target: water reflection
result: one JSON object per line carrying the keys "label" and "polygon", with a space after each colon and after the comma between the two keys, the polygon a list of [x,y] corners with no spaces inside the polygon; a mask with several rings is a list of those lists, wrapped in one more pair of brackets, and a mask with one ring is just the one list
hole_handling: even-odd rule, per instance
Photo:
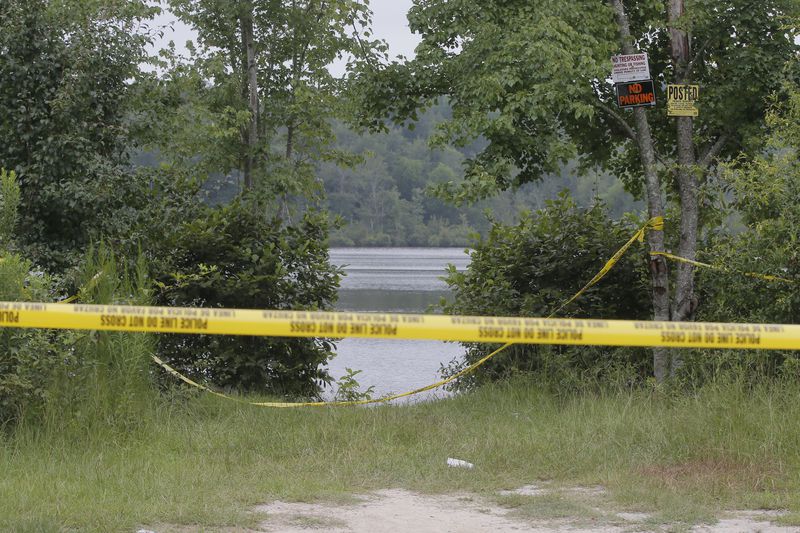
{"label": "water reflection", "polygon": [[407,313],[418,313],[428,311],[431,306],[438,306],[442,298],[448,299],[450,295],[449,291],[440,290],[428,291],[411,290],[407,291],[399,290],[362,289],[343,290],[340,289],[337,307],[341,310],[353,311]]}
{"label": "water reflection", "polygon": [[[344,311],[373,311],[419,313],[425,312],[430,306],[449,296],[446,284],[441,280],[448,262],[463,271],[470,260],[462,248],[336,248],[331,250],[331,263],[344,267],[346,275],[341,286],[337,308]],[[329,369],[334,378],[339,379],[346,373],[346,368],[363,371],[356,378],[364,390],[371,385],[375,386],[374,396],[381,396],[422,387],[440,379],[440,367],[463,355],[463,349],[457,344],[432,341],[386,340],[376,339],[344,339],[338,343],[337,356],[330,362]],[[443,395],[442,391],[434,391],[419,396],[425,399],[435,395]]]}

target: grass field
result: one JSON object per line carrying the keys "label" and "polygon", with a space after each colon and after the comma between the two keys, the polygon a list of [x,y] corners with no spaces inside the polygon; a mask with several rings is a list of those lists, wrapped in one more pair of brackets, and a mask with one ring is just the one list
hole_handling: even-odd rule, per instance
{"label": "grass field", "polygon": [[[255,505],[280,498],[288,501],[336,500],[374,489],[405,488],[425,493],[469,491],[485,496],[545,479],[554,484],[603,485],[619,506],[650,512],[659,520],[687,524],[711,519],[722,509],[788,509],[782,522],[800,525],[800,385],[790,384],[748,388],[736,384],[710,385],[694,393],[669,394],[655,391],[620,391],[561,397],[524,381],[486,388],[448,400],[408,406],[274,410],[249,407],[207,396],[187,398],[144,409],[138,422],[121,427],[96,425],[86,430],[23,429],[0,442],[0,531],[132,531],[141,526],[166,523],[208,528],[252,525],[262,518],[250,512]],[[446,457],[464,458],[477,466],[472,471],[445,467]],[[497,502],[520,507],[514,496]]]}

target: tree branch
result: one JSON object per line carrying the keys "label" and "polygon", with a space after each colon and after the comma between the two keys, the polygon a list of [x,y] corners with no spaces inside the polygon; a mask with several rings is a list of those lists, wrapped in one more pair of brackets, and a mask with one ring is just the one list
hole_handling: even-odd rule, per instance
{"label": "tree branch", "polygon": [[[616,120],[623,129],[628,137],[635,142],[638,142],[637,136],[636,132],[630,124],[628,124],[624,117],[617,112],[611,107],[601,101],[598,100],[594,102],[596,106],[607,113]],[[654,144],[654,155],[658,162],[662,164],[665,167],[669,167],[668,163],[664,160],[655,148],[655,142]]]}
{"label": "tree branch", "polygon": [[711,165],[713,161],[721,152],[729,140],[729,134],[721,134],[718,138],[707,150],[705,154],[699,159],[698,165],[701,169],[706,170]]}
{"label": "tree branch", "polygon": [[379,69],[379,65],[376,64],[373,57],[368,53],[367,48],[361,37],[360,33],[356,24],[354,20],[351,24],[353,30],[353,34],[361,50],[365,60],[368,65],[373,71],[377,71]]}
{"label": "tree branch", "polygon": [[615,119],[623,129],[628,136],[634,141],[637,141],[637,137],[635,131],[620,114],[603,102],[599,100],[595,101],[595,105]]}
{"label": "tree branch", "polygon": [[685,81],[690,79],[690,74],[698,60],[703,54],[710,43],[711,39],[710,38],[705,41],[693,56],[690,62],[686,66],[681,77],[681,82],[685,82]]}

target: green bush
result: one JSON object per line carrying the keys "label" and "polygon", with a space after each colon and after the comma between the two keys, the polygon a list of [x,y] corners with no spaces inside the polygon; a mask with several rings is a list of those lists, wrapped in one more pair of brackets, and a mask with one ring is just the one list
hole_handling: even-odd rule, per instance
{"label": "green bush", "polygon": [[[45,330],[23,329],[2,327],[0,331],[0,426],[17,421],[28,413],[40,410],[46,401],[53,375],[64,361],[59,350],[59,335]],[[32,271],[31,263],[16,255],[7,254],[0,261],[0,301],[47,301],[50,297],[50,280],[44,274]]]}
{"label": "green bush", "polygon": [[[115,428],[119,429],[138,424],[149,406],[154,406],[157,395],[152,382],[152,367],[150,358],[155,346],[153,336],[139,333],[1,328],[0,333],[0,425],[24,423],[31,427],[46,427],[53,430],[85,432],[94,427]],[[148,303],[144,264],[135,275],[117,272],[115,257],[103,247],[89,251],[80,271],[84,289],[79,292],[82,303],[117,304],[141,304]],[[31,271],[31,263],[11,254],[0,263],[0,301],[50,301],[52,282],[46,275]]]}
{"label": "green bush", "polygon": [[[148,335],[111,332],[0,328],[0,426],[26,421],[33,427],[45,425],[61,429],[70,427],[83,431],[97,423],[107,426],[131,425],[139,420],[144,406],[155,399],[155,390],[151,384],[149,355],[154,349],[153,337]],[[45,273],[35,271],[30,261],[7,251],[14,247],[14,228],[20,197],[15,173],[2,170],[0,174],[0,217],[4,223],[0,231],[0,241],[6,252],[0,260],[0,301],[52,302],[54,282]],[[149,302],[147,277],[144,262],[140,260],[134,273],[118,272],[118,260],[104,245],[90,250],[75,275],[79,298],[84,303],[145,304]]]}
{"label": "green bush", "polygon": [[[701,285],[704,290],[701,305],[703,319],[738,321],[792,323],[800,323],[800,162],[798,158],[800,152],[800,88],[795,88],[793,97],[774,109],[769,121],[773,128],[768,152],[743,165],[730,166],[724,174],[734,199],[733,205],[741,216],[745,229],[741,233],[716,235],[704,259],[727,270],[729,272],[700,271]],[[769,274],[795,280],[793,284],[754,278],[741,273]]]}
{"label": "green bush", "polygon": [[[61,361],[56,355],[53,334],[40,330],[29,330],[5,327],[0,329],[0,427],[19,420],[25,412],[41,408],[47,396],[47,390],[54,367]],[[15,173],[0,169],[0,251],[0,301],[48,301],[51,280],[41,272],[34,272],[31,263],[10,251],[15,247],[14,234],[20,198],[20,192]]]}
{"label": "green bush", "polygon": [[[616,222],[609,219],[602,204],[580,209],[565,192],[549,203],[545,209],[522,216],[520,223],[513,226],[494,223],[488,236],[476,243],[467,272],[458,272],[451,266],[446,280],[454,294],[453,304],[443,306],[450,314],[547,317],[591,279],[605,263],[638,229],[640,221]],[[650,373],[650,353],[641,349],[625,349],[527,345],[519,345],[506,350],[489,362],[470,378],[459,382],[462,387],[478,382],[503,378],[517,372],[534,372],[563,388],[577,386],[588,377],[623,377],[627,380],[642,378]],[[615,319],[641,319],[650,316],[649,288],[642,249],[633,247],[602,281],[560,312],[557,316]],[[452,363],[443,373],[450,374],[486,355],[495,346],[468,343],[465,363]]]}
{"label": "green bush", "polygon": [[[271,309],[328,309],[336,299],[340,271],[328,262],[327,236],[328,228],[325,216],[307,214],[299,224],[287,227],[277,218],[268,218],[254,203],[237,201],[228,205],[205,209],[200,216],[183,224],[159,245],[163,254],[170,257],[168,269],[157,273],[157,303],[168,306],[184,306]],[[322,385],[331,381],[323,366],[332,354],[332,343],[323,339],[300,339],[236,336],[160,335],[159,352],[169,363],[184,372],[227,389],[307,397],[317,396]]]}

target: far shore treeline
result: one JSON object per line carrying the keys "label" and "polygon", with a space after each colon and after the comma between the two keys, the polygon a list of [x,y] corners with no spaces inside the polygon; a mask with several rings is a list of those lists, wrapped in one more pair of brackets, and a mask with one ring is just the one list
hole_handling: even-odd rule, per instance
{"label": "far shore treeline", "polygon": [[[170,0],[157,7],[143,0],[20,0],[0,3],[0,300],[307,310],[332,310],[342,272],[329,261],[329,246],[470,246],[470,268],[443,272],[455,298],[438,311],[474,315],[546,316],[584,285],[637,229],[654,217],[665,217],[665,231],[649,231],[598,285],[559,312],[561,316],[650,320],[797,323],[800,316],[800,69],[797,33],[800,1],[642,2],[581,0],[568,2],[478,1],[415,0],[407,18],[421,39],[414,58],[391,60],[386,44],[372,33],[370,4],[364,0],[261,1]],[[188,376],[233,394],[256,394],[293,400],[317,398],[331,380],[325,365],[335,352],[335,340],[0,329],[0,427],[10,431],[25,425],[133,424],[143,409],[180,394],[180,385],[149,363],[152,353]],[[703,384],[723,373],[736,373],[748,382],[800,377],[798,353],[522,346],[512,348],[454,385],[461,390],[519,374],[568,392],[612,384],[633,387]],[[658,105],[620,110],[610,77],[613,55],[647,53]],[[160,9],[169,9],[198,36],[183,55],[172,46],[151,57],[149,47],[160,30],[152,21]],[[667,117],[664,87],[699,85],[698,117]],[[442,370],[449,376],[497,347],[469,343],[465,357]],[[724,270],[701,270],[648,252],[667,252],[719,266]],[[344,57],[346,73],[335,77],[328,66]],[[363,395],[350,380],[341,385],[351,398]],[[796,283],[746,276],[746,272],[776,275]]]}

